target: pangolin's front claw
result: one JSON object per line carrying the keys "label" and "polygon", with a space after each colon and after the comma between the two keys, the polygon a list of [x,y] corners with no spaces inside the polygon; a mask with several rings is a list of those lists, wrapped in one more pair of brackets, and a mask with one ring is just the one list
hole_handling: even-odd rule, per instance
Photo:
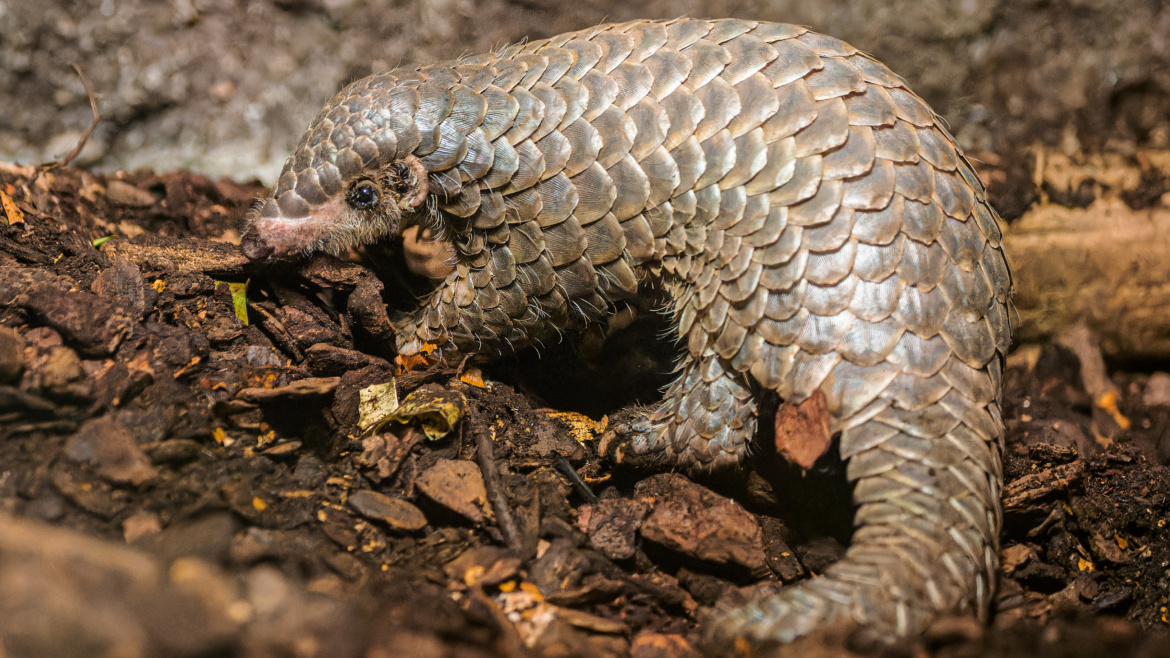
{"label": "pangolin's front claw", "polygon": [[616,463],[638,466],[664,465],[671,451],[666,450],[667,443],[660,435],[660,430],[650,419],[650,410],[638,406],[621,410],[610,417],[609,425],[602,437],[598,447],[598,453]]}

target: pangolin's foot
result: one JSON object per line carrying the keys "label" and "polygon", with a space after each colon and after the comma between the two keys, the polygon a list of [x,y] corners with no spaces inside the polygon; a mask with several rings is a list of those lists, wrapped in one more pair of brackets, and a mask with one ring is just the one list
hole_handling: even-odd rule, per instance
{"label": "pangolin's foot", "polygon": [[630,462],[631,458],[654,465],[679,465],[693,471],[710,471],[739,464],[746,454],[756,426],[756,404],[743,374],[728,368],[717,355],[711,354],[700,358],[688,358],[683,365],[681,374],[670,386],[661,405],[650,414],[643,407],[624,410],[611,417],[611,432],[602,441],[599,452],[617,462]]}
{"label": "pangolin's foot", "polygon": [[662,427],[651,420],[652,411],[643,407],[629,407],[610,416],[609,425],[600,442],[598,449],[600,454],[614,462],[643,468],[657,466],[672,466],[676,463],[674,452],[667,449],[669,443],[662,435]]}

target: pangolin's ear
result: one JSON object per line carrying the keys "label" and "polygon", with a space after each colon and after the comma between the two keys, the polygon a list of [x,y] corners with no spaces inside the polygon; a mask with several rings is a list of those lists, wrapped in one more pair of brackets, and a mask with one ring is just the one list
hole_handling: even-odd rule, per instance
{"label": "pangolin's ear", "polygon": [[429,192],[427,172],[422,162],[411,154],[402,160],[391,163],[387,169],[386,176],[387,185],[398,200],[399,205],[402,210],[412,210],[422,205],[426,200]]}

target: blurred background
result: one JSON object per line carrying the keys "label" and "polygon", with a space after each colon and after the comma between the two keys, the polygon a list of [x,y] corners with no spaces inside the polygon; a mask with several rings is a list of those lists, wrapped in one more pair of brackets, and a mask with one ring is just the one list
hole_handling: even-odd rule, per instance
{"label": "blurred background", "polygon": [[1040,146],[1065,152],[1110,150],[1124,154],[1170,146],[1170,7],[1150,0],[629,0],[169,0],[0,0],[0,160],[36,164],[68,153],[91,118],[83,87],[68,63],[78,62],[99,95],[103,121],[75,165],[109,170],[147,167],[159,171],[187,168],[203,174],[272,182],[289,150],[322,103],[345,83],[385,67],[428,63],[605,22],[644,17],[735,17],[802,24],[844,39],[882,59],[947,118],[957,139],[978,159],[1008,173],[990,180],[1002,214],[1011,219],[1031,202],[1028,189],[1012,189],[1012,180],[1027,181],[1028,153]]}

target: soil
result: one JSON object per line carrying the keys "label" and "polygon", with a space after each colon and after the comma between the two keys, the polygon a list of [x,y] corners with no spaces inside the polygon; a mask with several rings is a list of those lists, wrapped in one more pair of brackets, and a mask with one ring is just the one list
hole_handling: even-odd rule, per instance
{"label": "soil", "polygon": [[[805,474],[775,457],[759,456],[747,471],[692,479],[608,462],[597,455],[607,416],[632,403],[654,403],[674,355],[656,339],[662,321],[651,314],[608,341],[588,340],[497,362],[403,361],[387,350],[385,310],[409,306],[413,293],[402,268],[383,268],[379,278],[359,263],[324,258],[267,272],[255,269],[235,249],[239,219],[263,188],[185,173],[101,175],[67,167],[5,167],[0,169],[6,224],[0,231],[0,520],[0,641],[8,655],[322,655],[696,655],[707,610],[745,600],[760,588],[804,579],[837,558],[848,541],[848,492],[840,464],[824,456]],[[1006,381],[1004,569],[990,627],[965,619],[944,619],[920,640],[881,651],[852,636],[814,637],[780,650],[953,656],[1155,654],[1165,651],[1170,543],[1165,527],[1170,505],[1170,375],[1115,371],[1111,380],[1121,394],[1112,416],[1085,391],[1077,354],[1055,343],[1026,346],[1011,356]],[[402,403],[395,419],[369,428],[361,400],[390,388]],[[396,262],[389,248],[377,262]]]}
{"label": "soil", "polygon": [[[162,174],[0,164],[0,649],[0,656],[699,656],[708,611],[741,602],[763,588],[808,578],[838,557],[849,540],[849,495],[841,465],[824,456],[806,472],[766,453],[741,472],[691,478],[599,458],[608,418],[631,404],[654,404],[674,354],[658,339],[662,319],[646,314],[623,332],[494,362],[402,361],[386,346],[393,314],[408,307],[424,283],[405,273],[397,246],[369,250],[366,264],[324,258],[271,271],[255,269],[237,251],[239,220],[265,187],[183,171]],[[1167,655],[1170,651],[1170,378],[1165,364],[1118,357],[1107,364],[1115,403],[1105,405],[1083,378],[1085,353],[1046,341],[1018,347],[1009,360],[1005,388],[1003,572],[989,625],[965,618],[941,619],[923,638],[879,648],[854,634],[815,636],[773,651],[781,655],[998,656]],[[1169,205],[1170,182],[1143,164],[1143,152],[1170,146],[1161,36],[1167,9],[1150,2],[958,3],[973,11],[935,12],[933,3],[856,3],[855,11],[834,13],[835,3],[790,3],[789,15],[745,1],[719,12],[811,23],[883,56],[955,122],[954,132],[976,156],[993,201],[1010,220],[1042,201],[1084,208],[1101,195],[1119,194],[1132,210]],[[369,72],[365,44],[419,22],[418,40],[386,48],[393,57],[436,59],[469,33],[477,45],[517,39],[533,23],[551,33],[611,18],[666,15],[668,5],[583,2],[562,13],[524,3],[485,3],[494,19],[475,21],[465,3],[408,2],[402,14],[363,22],[361,2],[250,2],[253,38],[232,41],[272,50],[242,55],[199,31],[223,32],[242,9],[226,3],[192,3],[188,18],[135,22],[145,6],[126,1],[117,25],[136,25],[131,54],[177,31],[194,43],[236,53],[187,88],[172,74],[137,77],[132,64],[107,71],[107,90],[120,80],[171,81],[124,97],[97,135],[99,166],[134,161],[135,146],[173,138],[188,91],[209,103],[190,110],[203,117],[243,115],[254,129],[273,108],[304,104],[302,121],[274,114],[256,143],[230,132],[184,132],[183,144],[225,144],[250,158],[195,162],[205,171],[259,172],[344,76]],[[49,68],[76,40],[83,61],[119,30],[76,38],[98,16],[85,7],[50,22],[9,6],[10,17],[41,25],[22,34],[43,44],[22,68],[4,68],[24,99],[55,98],[57,114],[28,103],[0,115],[20,128],[13,152],[28,155],[33,137],[87,121],[83,95],[56,95],[35,62]],[[1095,158],[1147,174],[1121,192],[1109,189],[1109,168],[1067,190],[1033,178],[1037,142],[1079,163]],[[247,114],[249,60],[283,77],[316,56],[315,74],[273,89],[260,115]],[[391,389],[402,403],[396,419],[368,428],[362,399],[384,400]],[[262,39],[274,25],[313,25],[310,39]],[[349,34],[357,40],[331,60],[319,44]],[[177,71],[198,58],[198,49],[180,51]],[[157,144],[141,158],[177,151]],[[105,60],[93,56],[99,89]],[[0,38],[0,50],[29,45]]]}

